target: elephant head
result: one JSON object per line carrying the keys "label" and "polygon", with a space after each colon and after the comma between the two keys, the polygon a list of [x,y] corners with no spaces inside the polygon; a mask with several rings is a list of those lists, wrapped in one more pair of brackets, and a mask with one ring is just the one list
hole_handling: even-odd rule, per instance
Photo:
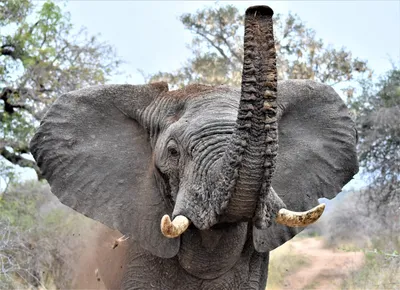
{"label": "elephant head", "polygon": [[[265,6],[255,6],[246,11],[243,72],[241,90],[220,86],[191,85],[177,91],[169,91],[166,83],[156,83],[145,85],[109,85],[93,87],[68,93],[58,98],[46,115],[31,143],[31,151],[54,193],[62,203],[91,218],[132,237],[141,247],[162,258],[171,258],[179,252],[181,240],[186,236],[179,237],[190,224],[190,231],[223,230],[237,224],[252,225],[253,241],[256,251],[269,251],[295,235],[299,230],[290,226],[304,226],[318,218],[322,207],[302,215],[290,211],[304,211],[318,205],[318,198],[335,196],[358,170],[355,148],[356,132],[345,105],[331,87],[302,79],[277,82],[275,50],[272,27],[272,10]],[[237,234],[247,238],[247,230],[237,230]]]}

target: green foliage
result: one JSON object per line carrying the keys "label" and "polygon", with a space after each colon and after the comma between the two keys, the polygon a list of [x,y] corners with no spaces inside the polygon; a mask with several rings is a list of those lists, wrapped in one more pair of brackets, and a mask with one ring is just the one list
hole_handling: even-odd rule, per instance
{"label": "green foliage", "polygon": [[[163,80],[176,87],[181,87],[190,83],[223,84],[240,85],[243,55],[243,17],[234,6],[227,5],[222,7],[214,8],[207,8],[198,11],[194,14],[183,14],[180,19],[185,28],[194,34],[190,48],[193,53],[193,57],[187,60],[183,67],[175,72],[171,73],[160,72],[147,77],[147,81],[158,81]],[[339,49],[324,45],[322,39],[317,39],[314,30],[306,27],[297,15],[290,14],[285,17],[279,14],[274,16],[274,25],[277,54],[278,79],[314,79],[331,85],[352,80],[357,76],[369,71],[366,62],[352,57],[351,53],[344,48]]]}
{"label": "green foliage", "polygon": [[37,201],[32,199],[28,196],[20,196],[17,198],[14,197],[9,199],[3,198],[0,201],[0,209],[2,218],[7,218],[10,222],[10,226],[18,226],[22,230],[27,230],[33,226],[36,221],[35,211],[37,203]]}
{"label": "green foliage", "polygon": [[31,1],[27,0],[15,0],[7,1],[3,0],[1,1],[0,2],[0,27],[13,23],[21,23],[26,16],[31,10],[32,9],[32,5]]}
{"label": "green foliage", "polygon": [[40,2],[35,5],[31,1],[1,0],[0,5],[0,117],[1,122],[0,131],[0,152],[3,158],[14,164],[35,168],[40,178],[40,173],[35,163],[22,154],[29,153],[28,142],[50,104],[61,94],[87,86],[105,83],[110,75],[114,73],[120,62],[115,55],[114,49],[106,43],[100,42],[97,36],[89,36],[84,29],[75,32],[71,23],[69,15],[63,12],[59,5],[52,1]]}

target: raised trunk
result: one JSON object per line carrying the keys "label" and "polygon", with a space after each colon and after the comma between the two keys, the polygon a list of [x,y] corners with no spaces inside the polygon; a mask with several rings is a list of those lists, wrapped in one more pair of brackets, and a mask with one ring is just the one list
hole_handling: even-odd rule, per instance
{"label": "raised trunk", "polygon": [[260,229],[268,228],[274,220],[279,223],[288,226],[305,226],[316,221],[322,214],[324,206],[318,206],[309,211],[300,213],[285,210],[286,206],[282,200],[271,187],[271,181],[275,168],[278,149],[277,106],[277,85],[276,56],[274,43],[272,19],[273,12],[268,6],[257,6],[247,9],[245,21],[244,54],[241,95],[235,129],[222,158],[214,164],[213,170],[209,170],[206,195],[201,191],[202,187],[196,186],[189,188],[182,187],[182,192],[178,193],[173,215],[173,222],[167,215],[162,218],[161,231],[168,237],[179,237],[191,222],[198,228],[203,230],[208,229],[218,222],[237,222],[252,219],[255,226]]}
{"label": "raised trunk", "polygon": [[[235,130],[223,156],[215,166],[214,170],[210,170],[210,180],[216,180],[208,185],[209,196],[198,193],[196,188],[192,190],[185,188],[178,194],[172,218],[182,215],[195,224],[200,229],[207,229],[219,222],[235,222],[254,218],[256,224],[268,224],[271,218],[284,204],[270,188],[270,182],[275,166],[275,158],[278,150],[277,139],[277,129],[276,104],[277,86],[276,57],[273,35],[272,18],[273,10],[266,6],[255,6],[247,9],[245,21],[244,54],[241,95]],[[163,220],[166,232],[169,226],[174,229],[179,226],[169,222],[169,217]],[[198,210],[188,210],[194,207]]]}
{"label": "raised trunk", "polygon": [[274,171],[277,152],[277,131],[276,104],[277,86],[276,57],[274,44],[272,18],[273,10],[266,6],[257,6],[247,9],[245,21],[244,50],[244,59],[242,79],[241,96],[235,131],[222,162],[223,166],[223,174],[227,173],[224,179],[230,193],[230,198],[226,205],[225,214],[239,218],[252,218],[254,214],[261,193],[269,190],[271,177]]}

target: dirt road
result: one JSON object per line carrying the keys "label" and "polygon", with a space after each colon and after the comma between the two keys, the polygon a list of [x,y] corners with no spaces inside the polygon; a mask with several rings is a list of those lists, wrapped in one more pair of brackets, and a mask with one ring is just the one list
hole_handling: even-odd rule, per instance
{"label": "dirt road", "polygon": [[289,276],[284,281],[284,286],[282,289],[298,290],[303,289],[314,289],[333,290],[339,289],[342,282],[347,276],[361,267],[363,263],[363,253],[359,252],[348,252],[324,248],[324,244],[322,239],[309,238],[292,241],[292,243],[295,253],[306,256],[309,261],[309,265],[308,265]]}

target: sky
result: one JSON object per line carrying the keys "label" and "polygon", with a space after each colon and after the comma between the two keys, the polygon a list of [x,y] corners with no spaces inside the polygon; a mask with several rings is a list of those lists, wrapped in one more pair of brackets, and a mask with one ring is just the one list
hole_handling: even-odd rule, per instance
{"label": "sky", "polygon": [[191,33],[184,30],[183,26],[179,20],[179,16],[184,13],[194,13],[199,9],[209,6],[231,4],[237,7],[242,14],[250,5],[268,5],[277,13],[286,14],[290,11],[299,15],[306,25],[316,31],[318,37],[338,48],[346,46],[355,56],[367,61],[374,71],[379,75],[391,68],[390,59],[400,60],[400,1],[69,1],[65,7],[71,14],[72,23],[78,27],[85,26],[90,34],[101,34],[101,39],[110,43],[115,47],[119,56],[128,63],[121,68],[131,77],[119,76],[111,80],[115,83],[122,83],[127,82],[135,84],[143,83],[144,79],[138,71],[140,69],[147,73],[155,73],[159,71],[173,71],[179,68],[191,54],[187,46],[191,40]]}
{"label": "sky", "polygon": [[[400,59],[400,1],[92,1],[68,1],[63,8],[71,13],[71,21],[77,30],[83,26],[87,28],[89,34],[100,34],[100,39],[114,46],[119,57],[126,62],[121,68],[125,73],[112,78],[111,83],[125,83],[140,84],[145,82],[138,70],[143,70],[146,74],[155,73],[160,71],[169,72],[178,69],[192,55],[187,47],[191,40],[192,35],[184,29],[178,17],[184,13],[192,13],[207,6],[212,6],[231,4],[237,7],[242,14],[248,7],[254,5],[268,5],[277,13],[286,14],[290,11],[299,15],[306,25],[316,31],[316,35],[326,43],[338,48],[345,47],[351,51],[354,56],[367,61],[376,74],[380,75],[391,68],[391,59],[398,64]],[[347,190],[360,187],[365,184],[359,175],[344,188]],[[34,172],[23,174],[27,178],[34,177]]]}

